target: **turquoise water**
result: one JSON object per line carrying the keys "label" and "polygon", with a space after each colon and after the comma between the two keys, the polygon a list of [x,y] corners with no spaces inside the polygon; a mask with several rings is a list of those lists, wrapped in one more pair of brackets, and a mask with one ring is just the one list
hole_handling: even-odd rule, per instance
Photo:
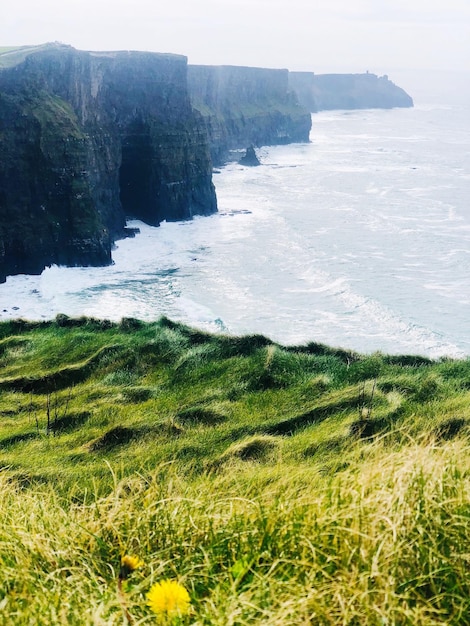
{"label": "turquoise water", "polygon": [[286,345],[314,341],[370,352],[377,350],[395,353],[462,356],[470,354],[470,111],[462,107],[432,105],[408,109],[323,112],[314,116],[310,143],[258,149],[262,166],[249,169],[233,163],[214,173],[220,213],[189,222],[165,223],[156,229],[136,222],[142,232],[134,239],[119,241],[113,255],[115,265],[105,268],[49,268],[40,276],[16,276],[0,287],[0,319],[15,317],[47,319],[60,312],[72,315],[90,315],[117,319],[126,315],[152,320],[163,314],[204,329],[233,333],[262,333]]}

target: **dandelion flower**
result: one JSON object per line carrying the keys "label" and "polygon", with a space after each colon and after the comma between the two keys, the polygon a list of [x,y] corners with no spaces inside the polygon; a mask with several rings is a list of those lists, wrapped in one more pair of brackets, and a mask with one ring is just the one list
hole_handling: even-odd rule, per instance
{"label": "dandelion flower", "polygon": [[131,555],[124,555],[121,559],[121,570],[120,568],[119,578],[125,579],[135,570],[143,565],[143,561],[139,557]]}
{"label": "dandelion flower", "polygon": [[176,614],[183,615],[189,613],[190,603],[190,598],[188,593],[184,586],[174,580],[162,580],[161,582],[155,583],[147,594],[147,604],[154,613],[159,614]]}

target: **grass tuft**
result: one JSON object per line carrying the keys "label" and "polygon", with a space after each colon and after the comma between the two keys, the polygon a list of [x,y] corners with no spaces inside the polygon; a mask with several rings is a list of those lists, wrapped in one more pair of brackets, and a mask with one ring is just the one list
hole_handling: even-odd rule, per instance
{"label": "grass tuft", "polygon": [[275,450],[279,447],[279,441],[274,437],[266,435],[258,435],[236,443],[229,447],[220,458],[216,461],[216,465],[219,466],[235,459],[239,459],[243,461],[263,461],[270,457]]}

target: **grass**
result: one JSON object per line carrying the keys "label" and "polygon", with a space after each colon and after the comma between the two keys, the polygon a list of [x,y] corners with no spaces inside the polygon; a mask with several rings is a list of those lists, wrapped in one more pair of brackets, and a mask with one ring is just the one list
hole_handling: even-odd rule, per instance
{"label": "grass", "polygon": [[[261,336],[229,337],[205,334],[163,318],[150,324],[128,319],[116,325],[105,320],[58,318],[49,322],[10,321],[0,324],[0,624],[138,624],[155,623],[242,625],[347,624],[465,624],[470,622],[469,555],[470,490],[469,443],[470,360],[431,360],[412,356],[361,355],[316,344],[284,348]],[[164,579],[176,579],[190,593],[191,613],[180,616],[155,616],[146,604],[146,594],[153,584]],[[120,558],[126,554],[138,556],[145,563],[125,580],[120,580]]]}
{"label": "grass", "polygon": [[48,49],[55,44],[40,44],[42,45],[30,46],[0,47],[0,69],[13,67],[23,62],[30,54]]}

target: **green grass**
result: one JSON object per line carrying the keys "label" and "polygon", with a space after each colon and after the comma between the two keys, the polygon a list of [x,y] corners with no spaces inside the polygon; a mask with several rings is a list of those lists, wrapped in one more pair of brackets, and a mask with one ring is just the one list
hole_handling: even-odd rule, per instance
{"label": "green grass", "polygon": [[46,50],[55,45],[54,44],[41,44],[41,45],[8,47],[0,47],[0,69],[13,67],[23,62],[30,54]]}
{"label": "green grass", "polygon": [[[413,356],[361,355],[317,344],[284,348],[261,336],[230,337],[205,334],[163,318],[150,324],[128,319],[116,325],[105,320],[58,318],[50,322],[15,321],[0,323],[0,624],[151,624],[157,619],[146,605],[145,595],[153,583],[165,578],[177,579],[190,592],[191,615],[160,619],[160,623],[240,625],[349,624],[465,624],[470,622],[469,563],[470,482],[469,453],[470,360],[430,360]],[[120,557],[125,554],[138,555],[145,563],[119,588]]]}

